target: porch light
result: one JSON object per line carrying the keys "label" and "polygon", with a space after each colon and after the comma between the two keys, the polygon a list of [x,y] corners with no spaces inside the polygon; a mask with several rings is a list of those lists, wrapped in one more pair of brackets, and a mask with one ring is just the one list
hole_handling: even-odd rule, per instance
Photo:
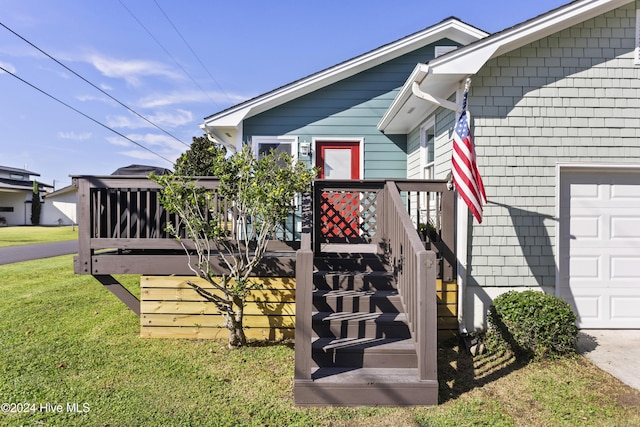
{"label": "porch light", "polygon": [[308,142],[302,142],[300,145],[299,150],[299,154],[302,156],[309,156],[310,154],[311,148],[311,144]]}

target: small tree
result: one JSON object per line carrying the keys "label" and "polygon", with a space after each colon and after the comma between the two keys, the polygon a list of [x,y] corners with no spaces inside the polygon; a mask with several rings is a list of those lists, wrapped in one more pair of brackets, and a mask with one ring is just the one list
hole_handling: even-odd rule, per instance
{"label": "small tree", "polygon": [[39,188],[38,182],[34,180],[33,183],[32,192],[31,215],[30,217],[32,225],[36,225],[36,226],[40,224],[41,208],[41,204]]}
{"label": "small tree", "polygon": [[175,167],[176,174],[183,176],[212,176],[214,161],[218,156],[226,154],[226,150],[222,147],[209,140],[205,135],[201,137],[193,137],[191,147],[177,159]]}
{"label": "small tree", "polygon": [[[229,344],[230,348],[244,346],[246,342],[243,325],[244,309],[249,292],[258,287],[250,279],[253,271],[263,258],[269,239],[276,237],[278,229],[292,210],[292,202],[297,194],[308,191],[316,173],[299,162],[293,163],[291,157],[285,154],[276,157],[274,152],[256,159],[250,148],[246,147],[241,151],[226,158],[224,150],[217,150],[212,158],[211,171],[219,180],[219,186],[214,190],[203,189],[191,178],[177,174],[150,177],[162,186],[161,196],[164,207],[178,217],[183,231],[172,224],[167,230],[180,241],[189,258],[189,267],[196,275],[210,283],[214,287],[214,292],[207,291],[191,281],[187,281],[198,293],[214,304],[224,317],[229,334]],[[214,202],[220,198],[226,199],[233,212],[236,229],[230,230],[227,226],[229,212],[219,209]],[[212,267],[212,262],[218,260],[227,267],[227,273],[217,274]],[[180,237],[182,232],[192,243],[192,248]],[[195,251],[196,260],[191,262],[190,251]]]}

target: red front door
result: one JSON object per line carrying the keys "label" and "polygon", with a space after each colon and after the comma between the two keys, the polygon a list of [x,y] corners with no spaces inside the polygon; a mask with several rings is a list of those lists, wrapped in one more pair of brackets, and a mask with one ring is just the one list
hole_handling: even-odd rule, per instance
{"label": "red front door", "polygon": [[[333,190],[322,193],[321,210],[321,231],[326,238],[354,238],[360,234],[359,229],[360,200],[359,193],[341,190]],[[356,180],[360,178],[360,155],[359,142],[317,141],[316,146],[316,165],[319,169],[319,178],[330,180]]]}
{"label": "red front door", "polygon": [[320,169],[319,176],[320,179],[360,179],[359,174],[360,155],[359,148],[359,142],[345,142],[323,141],[316,142],[316,166]]}

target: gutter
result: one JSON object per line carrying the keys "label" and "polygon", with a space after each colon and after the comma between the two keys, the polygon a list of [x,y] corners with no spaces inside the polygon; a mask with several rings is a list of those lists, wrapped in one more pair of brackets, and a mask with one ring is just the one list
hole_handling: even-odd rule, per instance
{"label": "gutter", "polygon": [[432,95],[428,93],[421,90],[420,85],[429,74],[430,68],[428,64],[423,64],[425,65],[421,65],[420,81],[414,80],[411,87],[413,95],[418,98],[439,106],[453,111],[458,112],[462,109],[458,104]]}

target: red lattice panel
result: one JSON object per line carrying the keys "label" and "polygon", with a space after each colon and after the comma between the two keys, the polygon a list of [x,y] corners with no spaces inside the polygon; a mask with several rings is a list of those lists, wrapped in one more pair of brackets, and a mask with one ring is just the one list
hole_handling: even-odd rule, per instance
{"label": "red lattice panel", "polygon": [[343,238],[352,239],[356,237],[361,238],[366,240],[375,234],[376,216],[376,192],[348,191],[337,191],[323,192],[320,201],[320,227],[321,235],[325,238]]}

